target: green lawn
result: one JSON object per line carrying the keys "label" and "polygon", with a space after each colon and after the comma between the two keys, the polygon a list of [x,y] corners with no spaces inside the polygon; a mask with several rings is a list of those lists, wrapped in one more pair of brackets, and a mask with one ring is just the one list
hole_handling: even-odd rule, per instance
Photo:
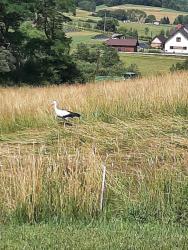
{"label": "green lawn", "polygon": [[120,24],[119,28],[124,27],[128,29],[136,29],[138,32],[139,36],[146,36],[145,29],[146,27],[149,28],[149,32],[148,32],[147,36],[153,37],[160,34],[160,33],[163,29],[166,32],[168,29],[169,31],[174,27],[171,25],[163,25],[157,26],[153,24],[134,23],[124,23],[120,22]]}
{"label": "green lawn", "polygon": [[72,48],[75,48],[77,44],[82,43],[93,44],[100,43],[100,41],[98,40],[92,39],[92,37],[97,36],[95,35],[100,34],[99,32],[85,31],[82,31],[78,32],[73,32],[67,33],[67,36],[72,38]]}
{"label": "green lawn", "polygon": [[178,62],[181,62],[186,59],[183,57],[162,56],[160,55],[149,55],[131,54],[127,54],[121,53],[120,56],[121,60],[125,63],[126,66],[128,66],[132,64],[137,64],[140,71],[143,76],[152,75],[158,75],[159,73],[164,74],[162,73],[167,73],[172,65]]}
{"label": "green lawn", "polygon": [[1,226],[0,231],[0,249],[12,249],[16,250],[25,249],[29,250],[32,249],[72,249],[79,250],[83,249],[100,250],[109,249],[121,250],[132,249],[149,249],[153,250],[160,249],[188,249],[188,229],[182,227],[156,224],[145,224],[127,223],[120,221],[113,221],[109,223],[81,224],[77,223],[57,226],[53,225],[38,225],[8,226]]}

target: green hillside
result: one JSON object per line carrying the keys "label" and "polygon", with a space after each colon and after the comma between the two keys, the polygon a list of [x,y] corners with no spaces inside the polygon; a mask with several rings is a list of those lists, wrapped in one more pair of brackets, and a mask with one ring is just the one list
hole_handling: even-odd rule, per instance
{"label": "green hillside", "polygon": [[77,0],[77,6],[84,9],[94,11],[97,5],[105,4],[108,6],[114,6],[124,4],[137,4],[147,6],[162,7],[177,10],[182,11],[180,10],[187,11],[188,11],[188,0],[178,0],[180,1],[172,0],[91,0],[93,1],[87,0]]}

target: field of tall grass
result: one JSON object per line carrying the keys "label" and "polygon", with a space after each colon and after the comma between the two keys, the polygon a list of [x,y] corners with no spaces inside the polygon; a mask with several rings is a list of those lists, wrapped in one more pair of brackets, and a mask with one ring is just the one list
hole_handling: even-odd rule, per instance
{"label": "field of tall grass", "polygon": [[[67,86],[53,86],[37,88],[24,87],[16,88],[0,88],[0,223],[18,222],[23,223],[27,222],[32,223],[64,220],[67,218],[82,219],[86,220],[91,218],[109,220],[113,218],[143,223],[172,223],[183,226],[188,226],[188,151],[188,73],[179,73],[177,74],[160,76],[120,82],[108,82],[83,85]],[[58,100],[60,106],[81,113],[81,120],[72,120],[72,126],[67,126],[54,118],[51,104],[52,100]],[[100,206],[103,171],[104,165],[106,169],[106,176],[103,206],[103,211]]]}

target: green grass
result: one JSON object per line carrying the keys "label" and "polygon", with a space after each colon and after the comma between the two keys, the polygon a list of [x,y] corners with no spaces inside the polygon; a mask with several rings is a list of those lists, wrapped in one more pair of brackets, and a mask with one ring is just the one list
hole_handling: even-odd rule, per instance
{"label": "green grass", "polygon": [[152,55],[132,54],[127,54],[121,53],[120,56],[121,60],[125,63],[126,66],[128,66],[132,64],[137,64],[138,67],[140,71],[143,76],[155,75],[162,74],[170,72],[170,68],[172,65],[182,61],[185,60],[185,57],[162,56],[160,55]]}
{"label": "green grass", "polygon": [[81,43],[92,44],[97,44],[102,42],[91,38],[97,35],[98,34],[100,34],[100,32],[85,31],[81,31],[79,32],[73,32],[67,33],[67,36],[72,38],[72,42],[71,47],[74,48],[75,48],[77,44]]}
{"label": "green grass", "polygon": [[[1,130],[0,141],[0,249],[177,249],[187,249],[188,217],[188,186],[187,169],[188,157],[187,153],[188,145],[187,135],[188,127],[188,104],[187,73],[177,74],[146,78],[127,81],[68,86],[52,86],[37,88],[1,88],[0,103],[0,126]],[[81,120],[72,120],[72,126],[65,126],[61,122],[54,119],[49,104],[52,99],[58,100],[60,105],[82,114]],[[104,164],[107,170],[103,212],[100,210],[99,203],[101,194],[102,168]]]}
{"label": "green grass", "polygon": [[6,226],[0,227],[0,249],[12,249],[16,250],[25,249],[76,249],[99,250],[110,249],[114,250],[139,249],[149,249],[153,250],[160,249],[188,249],[188,229],[174,225],[146,224],[127,223],[120,220],[115,220],[108,222],[82,223],[75,222],[68,224],[65,223],[61,225],[45,224],[40,225]]}
{"label": "green grass", "polygon": [[162,25],[158,26],[153,24],[134,23],[122,23],[121,21],[119,28],[121,31],[121,28],[132,29],[136,29],[138,31],[138,35],[141,36],[146,36],[145,29],[145,28],[149,28],[149,33],[148,31],[147,36],[154,37],[155,37],[157,34],[158,36],[163,29],[166,33],[167,30],[170,30],[174,27],[171,25]]}

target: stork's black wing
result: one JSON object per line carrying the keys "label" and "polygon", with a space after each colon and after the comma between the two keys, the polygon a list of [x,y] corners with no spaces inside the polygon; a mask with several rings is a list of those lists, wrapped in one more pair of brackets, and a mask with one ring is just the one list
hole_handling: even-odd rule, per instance
{"label": "stork's black wing", "polygon": [[78,118],[81,116],[80,114],[69,111],[67,111],[71,113],[63,117],[64,119],[69,118],[79,117]]}

